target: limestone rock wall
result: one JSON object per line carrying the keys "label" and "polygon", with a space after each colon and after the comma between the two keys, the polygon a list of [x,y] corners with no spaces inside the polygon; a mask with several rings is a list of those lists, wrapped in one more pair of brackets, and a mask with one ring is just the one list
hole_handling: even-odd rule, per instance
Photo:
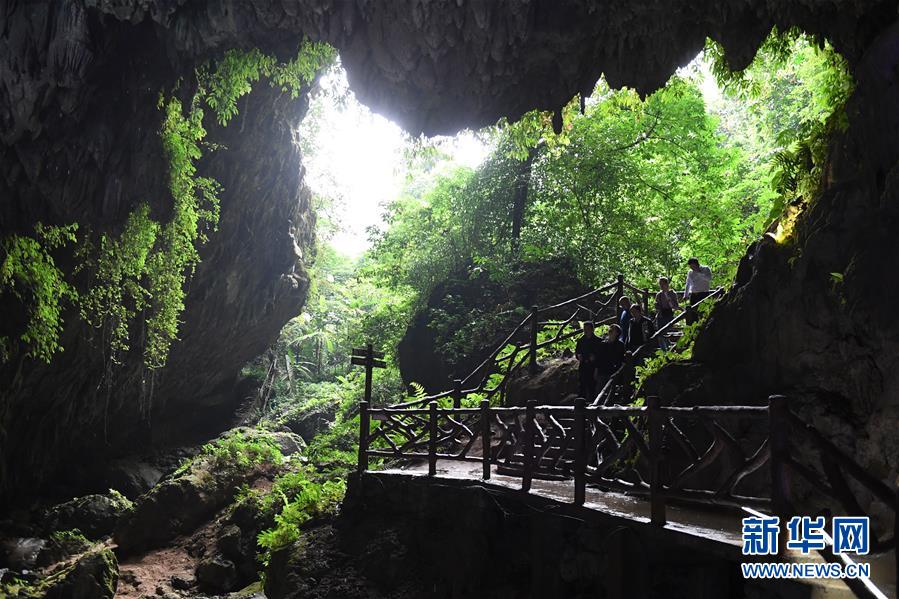
{"label": "limestone rock wall", "polygon": [[[314,232],[314,220],[295,133],[308,104],[261,81],[250,95],[240,100],[240,114],[225,128],[206,118],[207,140],[219,145],[199,164],[200,173],[222,183],[220,225],[201,249],[202,261],[190,282],[179,334],[165,369],[151,374],[143,368],[139,346],[118,366],[110,363],[100,334],[84,325],[70,309],[60,344],[66,349],[49,364],[20,358],[0,367],[0,503],[38,492],[60,492],[103,484],[100,471],[106,458],[173,441],[204,439],[227,423],[236,400],[233,388],[241,366],[266,349],[286,321],[300,312],[309,288],[306,270]],[[31,231],[35,222],[55,224],[79,223],[81,230],[116,232],[139,202],[149,202],[154,219],[168,221],[172,204],[159,134],[162,115],[156,104],[159,93],[172,87],[185,67],[166,53],[159,26],[150,21],[124,22],[77,2],[47,3],[6,3],[0,8],[3,90],[0,178],[0,234]],[[14,333],[25,317],[7,296],[0,301],[2,333]],[[56,258],[65,270],[71,270],[71,255],[61,251]]]}

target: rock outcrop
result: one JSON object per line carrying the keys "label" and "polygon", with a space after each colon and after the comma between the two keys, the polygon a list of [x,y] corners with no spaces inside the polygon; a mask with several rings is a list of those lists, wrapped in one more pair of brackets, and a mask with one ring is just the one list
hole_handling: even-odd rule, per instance
{"label": "rock outcrop", "polygon": [[401,376],[406,383],[416,382],[433,394],[451,388],[453,378],[465,379],[528,314],[532,305],[548,306],[586,293],[591,289],[575,277],[573,265],[566,261],[557,260],[537,263],[521,263],[499,281],[484,268],[475,268],[458,273],[437,284],[428,296],[426,304],[415,313],[397,348]]}
{"label": "rock outcrop", "polygon": [[40,590],[45,599],[113,599],[118,585],[118,564],[114,553],[109,549],[102,549],[87,553],[69,566],[47,579]]}
{"label": "rock outcrop", "polygon": [[120,519],[127,515],[133,508],[131,502],[120,496],[95,494],[73,499],[51,508],[44,519],[44,527],[46,532],[75,530],[76,529],[90,539],[98,539],[111,535]]}
{"label": "rock outcrop", "polygon": [[303,440],[291,433],[272,433],[240,428],[225,434],[168,478],[164,480],[137,501],[133,510],[117,524],[113,537],[122,555],[133,555],[141,551],[162,546],[179,535],[190,533],[219,510],[232,503],[239,487],[275,471],[273,463],[299,451]]}
{"label": "rock outcrop", "polygon": [[[226,128],[207,118],[208,141],[218,145],[199,165],[200,173],[222,183],[220,224],[201,251],[202,260],[191,280],[178,338],[169,355],[167,368],[152,374],[144,370],[140,350],[130,352],[122,365],[110,364],[101,337],[81,322],[73,309],[66,314],[61,344],[65,349],[49,365],[23,358],[0,367],[0,495],[32,494],[42,480],[51,479],[49,493],[106,489],[101,459],[171,442],[196,443],[226,428],[238,399],[233,390],[241,367],[271,344],[285,322],[301,310],[309,284],[304,267],[310,259],[314,221],[295,134],[308,103],[261,82],[241,101],[239,117]],[[44,52],[62,51],[60,44],[81,41],[64,56],[80,57],[85,79],[76,85],[77,73],[66,74],[72,88],[69,109],[49,120],[44,112],[33,115],[28,132],[6,131],[0,179],[6,200],[0,208],[0,234],[26,230],[36,221],[48,223],[79,222],[82,228],[114,231],[139,201],[149,201],[153,215],[164,222],[172,207],[160,137],[161,114],[156,106],[157,96],[177,79],[176,69],[159,50],[151,25],[128,25],[112,19],[102,28],[78,2],[11,11],[9,26],[24,34],[37,18],[54,34]],[[5,300],[2,330],[14,324],[18,314]],[[41,39],[6,39],[32,49]],[[24,99],[8,117],[26,110]]]}

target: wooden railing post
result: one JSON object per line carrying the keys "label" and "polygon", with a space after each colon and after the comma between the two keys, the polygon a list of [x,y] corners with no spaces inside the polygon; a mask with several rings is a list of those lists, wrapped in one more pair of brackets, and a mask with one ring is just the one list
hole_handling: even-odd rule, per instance
{"label": "wooden railing post", "polygon": [[529,370],[530,374],[535,374],[537,370],[537,343],[539,328],[539,308],[536,306],[532,306],[530,319],[531,323],[529,353]]}
{"label": "wooden railing post", "polygon": [[772,395],[769,399],[768,413],[769,419],[769,434],[772,504],[772,508],[775,515],[780,517],[779,553],[784,548],[787,537],[786,524],[790,516],[789,489],[787,466],[790,456],[790,445],[789,441],[790,429],[787,400],[786,396]]}
{"label": "wooden railing post", "polygon": [[[899,539],[899,487],[897,487],[895,492],[894,513],[894,522],[893,539]],[[894,577],[899,577],[899,549],[894,549]]]}
{"label": "wooden railing post", "polygon": [[429,430],[428,447],[428,476],[435,476],[436,472],[437,456],[438,422],[438,405],[436,401],[431,401],[429,405],[429,421],[428,426]]}
{"label": "wooden railing post", "polygon": [[372,398],[372,383],[374,362],[373,343],[367,343],[366,348],[366,355],[367,357],[365,367],[365,376],[364,401],[371,403]]}
{"label": "wooden railing post", "polygon": [[649,396],[646,400],[649,435],[649,445],[651,523],[655,525],[664,526],[666,522],[666,504],[662,480],[661,465],[663,458],[663,443],[664,425],[663,416],[658,410],[660,405],[658,396]]}
{"label": "wooden railing post", "polygon": [[357,466],[358,472],[363,473],[368,469],[368,451],[370,428],[369,402],[363,400],[360,404],[360,425],[358,451],[358,464]]}
{"label": "wooden railing post", "polygon": [[619,309],[619,303],[624,294],[624,274],[618,274],[617,276],[616,289],[613,298],[613,310],[616,320],[616,324],[618,321],[618,317],[620,316]]}
{"label": "wooden railing post", "polygon": [[480,403],[481,426],[482,444],[482,479],[489,480],[491,476],[491,461],[492,455],[491,440],[490,405],[489,399],[482,399]]}
{"label": "wooden railing post", "polygon": [[523,451],[524,455],[524,463],[522,485],[522,490],[526,492],[530,491],[534,469],[534,443],[536,431],[536,424],[535,420],[536,412],[536,400],[528,400],[526,407],[525,422],[525,435]]}
{"label": "wooden railing post", "polygon": [[454,379],[454,384],[452,398],[453,396],[453,404],[455,410],[461,408],[462,390],[462,383],[461,379]]}
{"label": "wooden railing post", "polygon": [[585,501],[586,473],[586,467],[587,457],[585,444],[586,412],[586,399],[579,397],[575,399],[574,409],[573,432],[574,452],[575,450],[574,466],[574,503],[579,506],[583,505]]}

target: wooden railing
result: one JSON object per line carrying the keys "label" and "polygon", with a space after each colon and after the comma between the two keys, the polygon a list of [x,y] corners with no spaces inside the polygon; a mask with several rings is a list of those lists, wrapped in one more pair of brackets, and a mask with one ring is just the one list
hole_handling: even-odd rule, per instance
{"label": "wooden railing", "polygon": [[[653,296],[648,289],[641,289],[625,281],[623,275],[618,275],[617,280],[574,298],[544,307],[533,306],[529,314],[464,378],[453,381],[451,388],[436,394],[392,404],[390,408],[410,408],[424,406],[433,401],[452,397],[454,407],[460,407],[463,399],[474,394],[484,397],[500,405],[505,405],[505,395],[510,377],[526,366],[530,373],[536,372],[538,351],[558,344],[581,334],[580,322],[590,320],[599,326],[617,323],[619,318],[618,301],[627,292],[634,293],[634,302],[642,304],[645,314],[650,314],[650,301]],[[647,343],[646,347],[658,347],[659,335],[668,333],[686,317],[688,310],[684,310],[660,332],[656,332]],[[720,287],[702,302],[711,302],[724,292]],[[551,337],[539,342],[540,332],[548,329],[553,332]]]}
{"label": "wooden railing", "polygon": [[[360,405],[359,471],[367,470],[371,458],[389,461],[427,461],[429,476],[436,476],[438,460],[482,463],[481,478],[489,480],[493,472],[520,478],[522,490],[529,491],[535,478],[572,481],[574,504],[584,504],[587,487],[645,497],[649,501],[652,524],[665,525],[667,506],[673,503],[730,508],[754,507],[781,516],[783,522],[796,513],[794,500],[800,477],[817,496],[827,498],[829,515],[868,516],[858,493],[896,515],[897,491],[868,472],[820,433],[789,410],[785,396],[771,396],[767,406],[662,407],[654,396],[647,399],[645,406],[590,406],[580,397],[573,406],[545,406],[529,402],[526,407],[493,407],[487,399],[476,408],[440,408],[435,400],[425,408],[371,408],[365,401]],[[896,547],[896,529],[888,533],[872,534],[872,552],[884,552]]]}

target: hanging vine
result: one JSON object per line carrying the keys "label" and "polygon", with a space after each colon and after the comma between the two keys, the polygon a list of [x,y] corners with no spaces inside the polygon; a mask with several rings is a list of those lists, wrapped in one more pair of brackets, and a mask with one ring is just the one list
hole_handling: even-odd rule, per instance
{"label": "hanging vine", "polygon": [[175,95],[161,94],[157,105],[163,114],[160,138],[168,166],[168,185],[173,201],[172,219],[164,223],[153,220],[148,202],[141,202],[128,217],[120,233],[93,235],[89,228],[84,228],[75,253],[77,265],[72,274],[85,273],[89,282],[80,295],[53,261],[52,251],[76,240],[77,223],[62,227],[37,226],[35,236],[10,236],[0,241],[0,295],[9,292],[29,308],[28,323],[16,342],[0,335],[0,361],[7,361],[19,346],[28,355],[48,362],[61,347],[58,340],[63,327],[62,310],[66,302],[77,307],[82,320],[102,332],[103,343],[113,362],[121,362],[127,352],[137,345],[132,337],[139,330],[144,365],[151,370],[164,366],[172,343],[177,339],[180,316],[185,306],[186,286],[200,260],[199,249],[218,226],[220,183],[197,173],[197,164],[204,151],[216,148],[205,141],[204,107],[210,109],[223,127],[237,114],[237,101],[252,90],[252,85],[263,77],[295,98],[337,55],[328,44],[303,42],[295,59],[284,63],[257,50],[227,52],[218,60],[197,68],[197,90],[186,108]]}

